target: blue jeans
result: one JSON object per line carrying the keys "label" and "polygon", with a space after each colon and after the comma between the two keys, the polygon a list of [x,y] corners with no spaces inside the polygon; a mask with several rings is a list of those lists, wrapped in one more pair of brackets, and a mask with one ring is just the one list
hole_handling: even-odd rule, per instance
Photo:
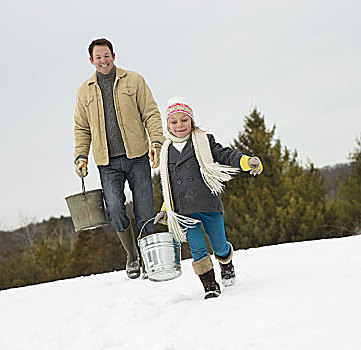
{"label": "blue jeans", "polygon": [[[103,190],[106,209],[110,222],[115,229],[120,232],[124,231],[130,226],[130,220],[127,215],[125,206],[126,198],[124,191],[125,182],[127,179],[133,198],[133,207],[138,233],[147,220],[154,217],[153,202],[153,194],[151,173],[148,153],[138,158],[130,159],[124,155],[110,158],[108,166],[98,166],[102,186]],[[154,224],[151,220],[145,227],[142,232],[148,234],[154,232]]]}
{"label": "blue jeans", "polygon": [[202,221],[192,228],[187,228],[187,236],[194,261],[199,261],[207,255],[207,250],[206,241],[201,226],[201,222],[209,239],[212,250],[218,256],[222,258],[226,257],[229,253],[230,247],[226,240],[224,226],[223,215],[219,212],[200,212],[187,215],[188,216]]}

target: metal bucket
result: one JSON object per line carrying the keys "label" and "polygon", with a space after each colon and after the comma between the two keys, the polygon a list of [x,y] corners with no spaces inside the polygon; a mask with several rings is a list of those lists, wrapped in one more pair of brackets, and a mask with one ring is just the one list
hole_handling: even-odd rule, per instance
{"label": "metal bucket", "polygon": [[[138,243],[148,276],[149,280],[154,281],[166,281],[174,279],[182,275],[181,266],[181,244],[175,241],[171,232],[165,232],[155,233],[140,239],[144,225],[138,238]],[[152,217],[147,223],[154,219]]]}
{"label": "metal bucket", "polygon": [[102,189],[98,189],[89,191],[85,191],[84,179],[82,176],[82,192],[78,194],[72,195],[65,198],[73,221],[76,232],[83,230],[95,229],[96,228],[107,224],[107,218],[104,207],[103,197],[103,193]]}

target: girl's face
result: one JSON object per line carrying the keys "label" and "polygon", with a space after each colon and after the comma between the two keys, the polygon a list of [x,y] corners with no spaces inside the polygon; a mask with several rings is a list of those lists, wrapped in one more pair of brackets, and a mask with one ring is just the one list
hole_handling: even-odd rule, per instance
{"label": "girl's face", "polygon": [[168,120],[169,130],[173,135],[177,137],[182,138],[186,136],[191,133],[192,129],[192,127],[191,118],[186,114],[182,112],[178,112],[171,115]]}

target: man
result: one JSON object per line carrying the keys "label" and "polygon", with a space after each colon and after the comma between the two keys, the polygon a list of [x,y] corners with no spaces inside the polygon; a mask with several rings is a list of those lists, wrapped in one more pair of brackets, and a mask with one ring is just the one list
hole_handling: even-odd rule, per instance
{"label": "man", "polygon": [[[119,68],[114,65],[115,57],[112,44],[105,38],[94,40],[89,46],[90,61],[95,67],[96,71],[92,77],[81,85],[77,92],[74,121],[76,173],[80,176],[86,176],[88,172],[87,168],[89,151],[91,142],[95,163],[97,164],[103,189],[106,209],[110,222],[115,229],[123,246],[127,253],[126,271],[129,278],[136,278],[140,276],[139,258],[131,223],[126,213],[124,187],[126,179],[133,194],[133,205],[138,233],[147,220],[154,217],[152,184],[148,153],[149,149],[148,133],[151,142],[150,157],[152,168],[158,167],[160,150],[164,139],[160,114],[150,90],[142,76],[137,73]],[[152,233],[155,225],[151,222],[144,227],[143,233]]]}

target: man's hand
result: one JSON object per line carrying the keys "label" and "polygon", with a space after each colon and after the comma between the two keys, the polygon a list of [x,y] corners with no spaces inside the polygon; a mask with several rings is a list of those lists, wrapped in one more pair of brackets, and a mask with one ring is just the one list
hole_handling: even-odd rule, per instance
{"label": "man's hand", "polygon": [[150,159],[152,163],[151,167],[154,169],[158,167],[160,163],[160,153],[162,145],[158,143],[155,142],[151,144],[150,157]]}
{"label": "man's hand", "polygon": [[76,172],[79,177],[83,177],[87,176],[88,172],[87,166],[88,162],[88,160],[83,158],[79,158],[76,162]]}
{"label": "man's hand", "polygon": [[260,174],[263,170],[263,166],[262,163],[259,158],[255,156],[248,159],[248,166],[251,168],[250,173],[250,174],[255,176]]}

